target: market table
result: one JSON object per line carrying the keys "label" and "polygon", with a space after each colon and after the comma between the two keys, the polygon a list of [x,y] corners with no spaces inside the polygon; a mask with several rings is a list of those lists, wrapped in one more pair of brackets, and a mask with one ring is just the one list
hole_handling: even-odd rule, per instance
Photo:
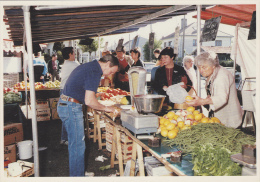
{"label": "market table", "polygon": [[[116,143],[120,142],[118,133],[121,131],[125,133],[128,136],[133,139],[132,159],[131,164],[130,175],[131,177],[134,173],[136,158],[136,154],[137,152],[138,157],[140,176],[144,176],[144,165],[142,153],[142,148],[143,148],[148,152],[150,153],[162,163],[164,164],[165,168],[176,175],[181,176],[192,176],[193,174],[191,159],[191,155],[183,156],[182,161],[182,162],[178,164],[179,163],[173,164],[169,159],[165,159],[160,155],[170,152],[176,151],[179,149],[175,148],[171,148],[162,144],[160,147],[149,147],[148,144],[148,140],[142,140],[142,141],[138,139],[127,129],[120,124],[115,123],[115,117],[111,113],[107,113],[101,112],[100,114],[104,116],[105,122],[111,123],[114,127],[114,132],[112,144],[111,161],[111,167],[113,167],[114,163],[114,157],[113,157],[115,154],[113,148],[115,149],[115,143]],[[121,176],[123,176],[123,167],[122,156],[118,155],[118,161],[120,173]],[[120,145],[117,145],[118,153],[120,154],[121,149]],[[163,139],[162,137],[158,135],[157,137],[161,137]]]}

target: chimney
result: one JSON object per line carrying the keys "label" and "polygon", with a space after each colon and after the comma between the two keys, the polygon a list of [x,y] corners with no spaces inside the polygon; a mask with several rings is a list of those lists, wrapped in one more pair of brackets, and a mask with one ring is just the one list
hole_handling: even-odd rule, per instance
{"label": "chimney", "polygon": [[181,20],[181,29],[185,28],[187,25],[187,19],[183,18]]}

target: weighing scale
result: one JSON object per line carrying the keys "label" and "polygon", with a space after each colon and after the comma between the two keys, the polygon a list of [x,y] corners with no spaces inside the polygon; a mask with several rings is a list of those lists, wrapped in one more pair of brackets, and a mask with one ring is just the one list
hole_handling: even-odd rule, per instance
{"label": "weighing scale", "polygon": [[138,108],[137,110],[136,104],[140,104],[135,102],[135,96],[138,95],[145,95],[146,77],[146,71],[144,68],[140,67],[136,66],[138,67],[134,67],[130,68],[128,73],[129,79],[130,92],[132,104],[134,103],[135,109],[136,110],[121,110],[121,117],[122,125],[131,131],[135,134],[152,134],[156,132],[157,132],[157,128],[159,127],[159,117],[151,112],[152,113],[146,112],[137,112]]}

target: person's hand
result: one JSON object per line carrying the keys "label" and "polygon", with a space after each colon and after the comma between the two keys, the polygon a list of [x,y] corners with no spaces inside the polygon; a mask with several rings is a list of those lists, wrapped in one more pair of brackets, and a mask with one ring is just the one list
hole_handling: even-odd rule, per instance
{"label": "person's hand", "polygon": [[190,106],[198,106],[202,105],[202,101],[203,99],[197,96],[193,96],[193,100],[186,100],[187,105]]}
{"label": "person's hand", "polygon": [[166,91],[168,88],[168,86],[163,86],[163,90]]}
{"label": "person's hand", "polygon": [[44,79],[44,76],[41,76],[40,79]]}

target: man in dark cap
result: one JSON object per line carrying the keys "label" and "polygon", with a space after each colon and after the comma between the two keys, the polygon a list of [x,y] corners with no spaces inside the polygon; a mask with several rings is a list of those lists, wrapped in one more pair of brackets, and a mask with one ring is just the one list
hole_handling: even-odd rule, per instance
{"label": "man in dark cap", "polygon": [[151,86],[159,95],[166,95],[165,103],[167,103],[173,107],[175,103],[171,103],[170,104],[168,95],[166,93],[167,88],[172,85],[182,82],[184,83],[183,89],[184,88],[185,88],[187,92],[192,88],[186,86],[188,85],[192,86],[192,83],[186,72],[183,67],[173,63],[175,62],[173,61],[176,56],[176,54],[174,54],[174,50],[170,47],[167,47],[161,51],[159,58],[162,62],[163,66],[157,69],[155,75],[155,79]]}
{"label": "man in dark cap", "polygon": [[118,47],[116,50],[117,57],[119,61],[119,72],[116,73],[114,77],[115,88],[119,88],[121,89],[129,92],[129,80],[127,72],[133,63],[134,62],[130,56],[125,55],[126,50],[125,52],[124,46],[120,46],[122,47]]}

